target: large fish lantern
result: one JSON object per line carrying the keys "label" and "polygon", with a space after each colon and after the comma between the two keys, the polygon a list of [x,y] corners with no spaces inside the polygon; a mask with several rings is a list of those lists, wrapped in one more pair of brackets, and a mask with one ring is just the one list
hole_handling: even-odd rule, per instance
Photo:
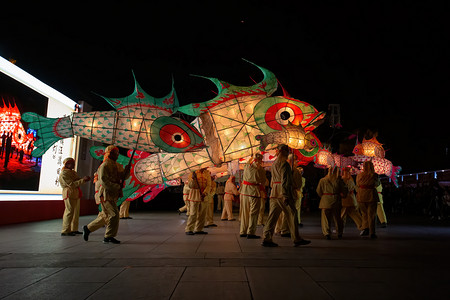
{"label": "large fish lantern", "polygon": [[178,101],[174,89],[164,98],[154,98],[143,91],[135,80],[135,88],[132,94],[123,98],[104,98],[116,109],[112,111],[81,112],[60,118],[45,118],[35,113],[27,112],[22,115],[23,121],[30,122],[29,127],[37,130],[38,139],[34,144],[36,148],[32,154],[36,157],[43,155],[54,143],[61,139],[71,137],[75,135],[96,141],[119,146],[125,148],[149,152],[178,152],[191,151],[205,146],[201,134],[189,124],[182,120],[170,117],[178,109]]}
{"label": "large fish lantern", "polygon": [[[277,82],[273,73],[261,67],[257,66],[262,72],[264,76],[263,80],[250,87],[243,87],[235,86],[215,78],[207,78],[215,84],[219,91],[217,96],[211,100],[201,103],[190,104],[177,109],[186,114],[197,117],[192,123],[202,134],[208,147],[196,152],[176,153],[158,153],[138,162],[135,167],[136,177],[142,182],[150,184],[183,176],[188,172],[199,168],[216,166],[228,162],[252,155],[259,152],[261,144],[256,137],[261,136],[274,132],[282,132],[284,127],[291,123],[297,126],[301,126],[305,131],[311,131],[318,125],[317,121],[324,117],[324,113],[317,111],[312,105],[299,100],[283,96],[271,97],[272,93],[277,89]],[[266,148],[273,148],[275,144]]]}
{"label": "large fish lantern", "polygon": [[[304,134],[302,138],[303,147],[297,142],[299,148],[316,144],[315,138],[304,138],[318,126],[320,120],[324,118],[324,113],[317,111],[311,104],[286,96],[271,96],[277,88],[277,81],[275,75],[267,69],[257,66],[265,76],[262,81],[248,87],[235,86],[215,78],[207,78],[215,84],[218,90],[217,96],[209,101],[178,107],[178,103],[174,90],[166,97],[157,99],[146,94],[136,82],[133,94],[124,98],[104,98],[116,109],[112,111],[75,113],[71,116],[55,119],[45,118],[34,113],[25,113],[22,118],[29,123],[30,127],[38,130],[39,139],[32,156],[40,156],[57,140],[75,135],[125,148],[155,153],[136,162],[134,166],[134,174],[139,182],[146,185],[158,184],[184,176],[191,171],[205,167],[219,166],[224,163],[250,156],[258,152],[261,144],[255,137],[260,135],[262,140],[269,141],[268,134],[279,135],[286,131],[290,131],[289,124],[301,129]],[[191,124],[171,116],[175,111],[196,117]],[[266,143],[265,147],[269,150],[276,145]]]}

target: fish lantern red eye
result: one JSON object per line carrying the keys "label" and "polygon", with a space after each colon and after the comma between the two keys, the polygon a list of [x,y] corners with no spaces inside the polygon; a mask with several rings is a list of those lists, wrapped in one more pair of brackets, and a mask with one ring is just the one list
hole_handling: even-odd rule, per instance
{"label": "fish lantern red eye", "polygon": [[167,152],[177,153],[182,152],[191,151],[204,145],[202,136],[198,131],[198,130],[188,123],[184,121],[170,117],[163,116],[158,118],[152,123],[151,130],[151,136],[156,146]]}
{"label": "fish lantern red eye", "polygon": [[278,97],[269,97],[262,100],[255,106],[254,115],[255,120],[259,128],[266,134],[275,131],[282,130],[282,127],[291,123],[294,125],[301,125],[305,130],[309,131],[315,128],[308,128],[309,124],[324,117],[311,105],[302,101],[290,98],[277,96]]}

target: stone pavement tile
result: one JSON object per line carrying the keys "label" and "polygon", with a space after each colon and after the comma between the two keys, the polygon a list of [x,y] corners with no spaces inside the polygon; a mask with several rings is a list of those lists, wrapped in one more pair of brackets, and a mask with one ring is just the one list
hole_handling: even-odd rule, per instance
{"label": "stone pavement tile", "polygon": [[4,297],[27,286],[32,284],[45,278],[61,270],[61,268],[9,268],[5,269],[0,269],[0,297]]}
{"label": "stone pavement tile", "polygon": [[181,282],[188,281],[200,281],[204,282],[215,281],[247,281],[245,270],[243,267],[187,267],[181,279]]}
{"label": "stone pavement tile", "polygon": [[39,253],[37,254],[12,254],[8,256],[4,256],[0,257],[0,268],[41,267],[56,267],[95,266],[102,266],[110,262],[112,259],[106,259],[94,257],[85,257],[81,254],[80,257],[72,255],[71,257],[64,255],[53,254],[51,255]]}
{"label": "stone pavement tile", "polygon": [[108,282],[124,270],[124,268],[102,267],[70,267],[62,270],[44,279],[43,281],[58,282]]}
{"label": "stone pavement tile", "polygon": [[193,266],[207,266],[218,267],[220,264],[220,259],[207,259],[199,258],[201,259],[191,258],[129,258],[131,259],[123,258],[119,259],[115,259],[108,263],[107,267],[125,267],[129,266],[136,267],[160,267]]}
{"label": "stone pavement tile", "polygon": [[185,267],[169,267],[165,268],[157,267],[140,267],[132,268],[127,268],[113,279],[103,286],[87,299],[169,299],[179,281]]}
{"label": "stone pavement tile", "polygon": [[[179,283],[170,299],[175,300],[181,299],[186,300],[212,300],[210,299],[219,300],[244,300],[253,299],[247,282],[239,281],[240,282],[228,281],[223,281],[193,282],[185,281]],[[282,298],[274,298],[278,300]]]}
{"label": "stone pavement tile", "polygon": [[254,300],[273,299],[312,299],[316,300],[321,299],[334,299],[323,288],[309,277],[301,268],[293,267],[245,267],[252,295]]}
{"label": "stone pavement tile", "polygon": [[29,300],[42,299],[57,299],[72,300],[86,299],[90,295],[100,288],[104,283],[67,283],[41,282],[37,282],[6,297],[1,299],[11,300],[14,299],[20,300],[24,300],[31,299]]}
{"label": "stone pavement tile", "polygon": [[225,258],[221,260],[221,267],[243,266],[256,267],[262,266],[271,267],[291,267],[300,266],[301,260],[287,259],[275,259],[273,260],[265,258],[254,258],[256,259],[246,258],[242,259],[236,258]]}
{"label": "stone pavement tile", "polygon": [[393,290],[389,289],[387,284],[383,282],[366,282],[362,283],[358,282],[321,282],[320,285],[332,296],[334,300],[363,299],[371,300],[388,299],[413,299],[411,298],[405,298],[405,294],[399,293],[399,290]]}

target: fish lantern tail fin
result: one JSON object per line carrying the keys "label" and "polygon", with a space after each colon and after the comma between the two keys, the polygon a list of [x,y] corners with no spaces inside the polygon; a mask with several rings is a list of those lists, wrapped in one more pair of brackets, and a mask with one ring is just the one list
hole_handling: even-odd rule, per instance
{"label": "fish lantern tail fin", "polygon": [[35,148],[32,153],[32,157],[39,157],[43,155],[53,144],[62,139],[69,137],[73,137],[72,123],[70,117],[56,118],[47,118],[31,112],[27,112],[22,115],[22,120],[29,123],[29,127],[36,130],[38,139],[34,143]]}
{"label": "fish lantern tail fin", "polygon": [[390,178],[393,182],[396,187],[398,187],[398,180],[397,176],[398,176],[402,169],[401,166],[393,166],[392,172]]}

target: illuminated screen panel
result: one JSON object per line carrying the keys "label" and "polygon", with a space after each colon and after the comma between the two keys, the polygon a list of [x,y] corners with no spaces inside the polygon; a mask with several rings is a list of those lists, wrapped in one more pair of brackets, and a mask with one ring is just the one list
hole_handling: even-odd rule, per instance
{"label": "illuminated screen panel", "polygon": [[21,119],[21,115],[25,112],[34,112],[40,115],[54,118],[72,114],[75,102],[41,82],[19,68],[0,57],[0,172],[0,201],[9,200],[15,201],[20,200],[61,200],[61,190],[57,181],[64,157],[75,157],[75,140],[71,138],[58,141],[40,158],[31,157],[31,153],[36,134],[32,129],[28,128],[28,124]]}

